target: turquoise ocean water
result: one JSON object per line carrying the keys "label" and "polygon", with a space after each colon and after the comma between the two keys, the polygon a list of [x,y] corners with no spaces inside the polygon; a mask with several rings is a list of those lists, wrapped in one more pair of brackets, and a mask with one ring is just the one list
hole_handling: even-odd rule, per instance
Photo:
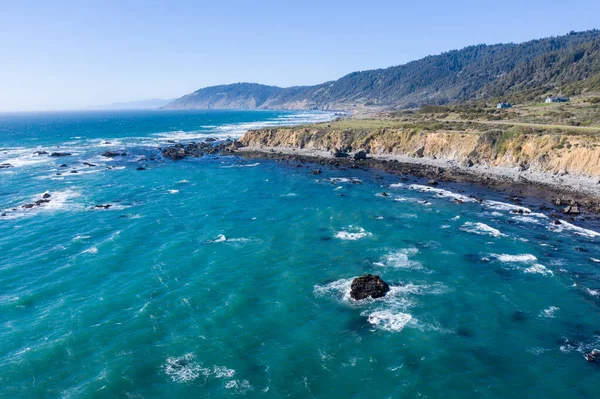
{"label": "turquoise ocean water", "polygon": [[[0,171],[0,259],[0,398],[197,398],[201,397],[330,398],[597,398],[600,366],[585,361],[582,354],[600,346],[600,228],[592,224],[553,224],[532,198],[523,202],[533,213],[519,216],[503,194],[468,185],[444,184],[433,190],[422,181],[372,171],[323,169],[323,175],[312,176],[310,166],[215,156],[177,161],[149,160],[167,140],[199,140],[204,137],[237,137],[250,127],[289,124],[331,118],[330,114],[280,112],[142,112],[0,114],[0,161],[14,166]],[[386,298],[357,303],[349,299],[350,280],[366,272],[377,273],[394,287]],[[49,192],[51,202],[29,209],[20,206],[41,198]],[[110,159],[100,156],[106,150],[127,150],[127,156]],[[59,158],[32,154],[36,151],[68,152],[73,155]],[[469,199],[472,192],[486,199],[481,203]],[[110,209],[93,209],[98,204],[111,204]]]}

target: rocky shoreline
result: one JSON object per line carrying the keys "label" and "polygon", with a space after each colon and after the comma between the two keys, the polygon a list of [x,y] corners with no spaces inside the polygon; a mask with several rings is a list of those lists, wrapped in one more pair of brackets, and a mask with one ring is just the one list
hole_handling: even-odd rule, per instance
{"label": "rocky shoreline", "polygon": [[407,156],[389,155],[373,155],[361,150],[351,153],[339,150],[330,152],[310,149],[300,149],[285,147],[267,147],[245,146],[241,141],[229,140],[218,142],[209,139],[204,142],[178,143],[159,149],[164,159],[178,160],[188,157],[202,157],[206,155],[237,155],[247,159],[266,159],[306,166],[313,175],[323,173],[319,165],[340,169],[373,169],[401,176],[401,180],[406,181],[413,177],[426,179],[431,186],[440,183],[464,183],[475,184],[506,194],[514,204],[519,205],[523,199],[532,197],[542,200],[543,204],[539,209],[554,215],[574,222],[576,218],[591,220],[592,216],[600,217],[600,185],[588,179],[571,176],[549,176],[541,173],[473,164],[467,165],[460,165],[454,162],[438,159],[416,158]]}
{"label": "rocky shoreline", "polygon": [[[473,184],[505,194],[512,203],[519,205],[528,198],[533,198],[543,201],[539,209],[558,219],[559,217],[570,221],[600,219],[600,184],[574,176],[549,176],[542,173],[481,165],[477,164],[461,165],[455,162],[441,159],[417,158],[408,156],[371,154],[361,150],[353,152],[340,150],[326,151],[285,147],[245,146],[243,140],[238,141],[230,139],[219,141],[210,137],[201,142],[173,143],[157,149],[161,156],[143,157],[147,161],[160,161],[160,158],[177,161],[188,157],[197,158],[209,155],[240,156],[247,159],[267,159],[307,168],[308,172],[318,176],[327,172],[319,166],[342,170],[352,169],[369,170],[377,170],[400,176],[401,181],[425,179],[427,184],[435,186],[441,183],[464,183]],[[123,158],[128,154],[125,150],[108,150],[101,155],[108,158]],[[41,203],[25,204],[24,208],[43,206],[49,201],[45,197]],[[97,205],[94,209],[108,209],[109,206]],[[137,170],[147,169],[138,165]],[[12,166],[7,164],[2,166],[6,168]],[[45,153],[48,157],[56,155]],[[88,166],[96,166],[83,162]]]}
{"label": "rocky shoreline", "polygon": [[406,181],[413,177],[427,179],[430,185],[441,183],[465,183],[481,185],[486,188],[504,193],[518,206],[524,198],[532,197],[542,200],[541,210],[573,221],[575,217],[590,219],[600,217],[600,194],[579,189],[570,185],[537,180],[535,175],[531,177],[523,174],[504,173],[497,168],[471,167],[467,168],[458,166],[451,163],[438,160],[430,163],[415,159],[390,156],[358,156],[336,157],[332,152],[284,148],[250,147],[241,147],[234,152],[247,159],[266,159],[290,163],[321,165],[341,169],[373,169],[401,176],[401,180]]}

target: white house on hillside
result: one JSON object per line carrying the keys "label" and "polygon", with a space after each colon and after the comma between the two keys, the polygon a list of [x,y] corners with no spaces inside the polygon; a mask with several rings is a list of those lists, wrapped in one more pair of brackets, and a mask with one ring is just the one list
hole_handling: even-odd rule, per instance
{"label": "white house on hillside", "polygon": [[570,101],[571,100],[567,97],[549,96],[548,96],[545,101],[545,103],[565,103]]}

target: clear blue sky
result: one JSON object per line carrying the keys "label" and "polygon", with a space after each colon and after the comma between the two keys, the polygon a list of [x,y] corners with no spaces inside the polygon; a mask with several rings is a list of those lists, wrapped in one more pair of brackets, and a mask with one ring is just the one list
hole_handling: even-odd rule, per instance
{"label": "clear blue sky", "polygon": [[600,0],[403,1],[399,0],[342,1],[332,0],[277,1],[245,0],[196,1],[86,0],[68,1],[0,0],[0,110],[70,109],[114,102],[155,98],[173,98],[210,85],[247,81],[283,86],[313,84],[338,78],[350,72],[401,64],[424,56],[479,43],[520,42],[531,39],[600,27]]}

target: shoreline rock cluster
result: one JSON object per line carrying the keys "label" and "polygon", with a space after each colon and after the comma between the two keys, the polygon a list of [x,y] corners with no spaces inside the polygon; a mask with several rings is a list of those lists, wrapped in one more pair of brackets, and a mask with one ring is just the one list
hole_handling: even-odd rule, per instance
{"label": "shoreline rock cluster", "polygon": [[250,147],[246,147],[236,153],[246,159],[268,159],[280,162],[313,164],[308,167],[315,171],[315,165],[328,166],[341,169],[358,169],[365,170],[374,169],[393,174],[400,175],[403,181],[409,180],[407,176],[427,179],[427,184],[435,186],[441,183],[466,183],[479,185],[485,188],[506,193],[513,203],[520,205],[521,198],[528,197],[538,198],[548,203],[540,209],[547,211],[566,216],[569,221],[573,221],[577,217],[589,218],[589,214],[600,215],[600,198],[584,192],[578,192],[559,186],[523,179],[515,180],[498,176],[483,175],[465,172],[452,166],[444,167],[421,163],[410,163],[392,159],[391,160],[371,157],[367,155],[366,159],[357,160],[348,153],[342,151],[337,153],[347,155],[336,157],[333,153],[328,156],[317,154],[308,154],[297,151],[283,151],[279,152],[275,149],[269,149]]}
{"label": "shoreline rock cluster", "polygon": [[[31,203],[26,203],[20,206],[19,208],[24,209],[30,209],[38,207],[42,207],[46,205],[47,203],[51,202],[52,195],[47,192],[42,195],[42,198],[35,201]],[[0,215],[0,217],[7,217],[8,213],[4,210]],[[12,208],[11,211],[15,212],[19,209],[17,208]]]}
{"label": "shoreline rock cluster", "polygon": [[216,144],[211,144],[217,142],[216,139],[208,137],[205,141],[199,143],[195,142],[191,142],[186,144],[179,143],[166,147],[160,149],[163,158],[174,160],[180,160],[187,157],[196,158],[202,157],[206,155],[215,155],[219,154],[226,155],[231,155],[242,146],[239,142],[228,139],[223,142]]}

